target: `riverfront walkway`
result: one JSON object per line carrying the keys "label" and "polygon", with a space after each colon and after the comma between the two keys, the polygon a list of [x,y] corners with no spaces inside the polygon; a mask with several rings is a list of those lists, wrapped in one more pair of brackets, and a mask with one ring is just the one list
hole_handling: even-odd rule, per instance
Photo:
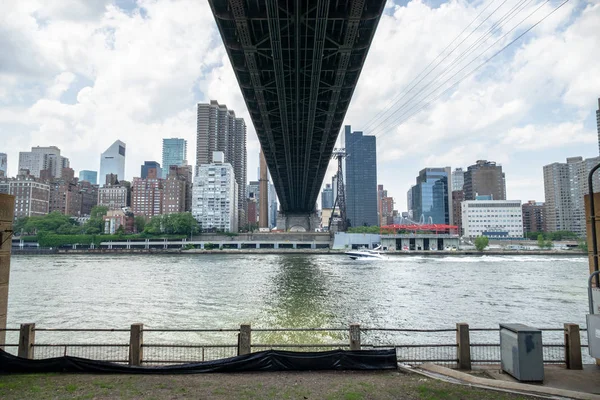
{"label": "riverfront walkway", "polygon": [[544,383],[521,383],[509,375],[501,371],[500,365],[483,365],[477,366],[471,371],[461,371],[433,364],[424,364],[412,369],[423,376],[435,378],[450,382],[482,388],[494,388],[498,390],[516,393],[527,393],[540,396],[586,400],[600,399],[600,366],[594,365],[584,365],[582,370],[567,370],[564,365],[544,365]]}

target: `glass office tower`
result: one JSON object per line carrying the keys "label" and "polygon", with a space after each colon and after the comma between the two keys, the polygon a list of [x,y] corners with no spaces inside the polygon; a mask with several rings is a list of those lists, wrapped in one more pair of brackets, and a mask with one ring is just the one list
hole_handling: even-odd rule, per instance
{"label": "glass office tower", "polygon": [[351,226],[379,226],[377,208],[377,174],[376,151],[376,136],[364,136],[361,131],[351,132],[351,126],[347,125],[345,128],[345,144],[346,154],[345,165],[346,169],[345,174],[346,195],[347,217]]}
{"label": "glass office tower", "polygon": [[426,168],[420,171],[419,175],[416,180],[416,184],[412,189],[413,220],[427,224],[431,223],[436,224],[452,224],[451,209],[451,170],[449,166],[445,168]]}

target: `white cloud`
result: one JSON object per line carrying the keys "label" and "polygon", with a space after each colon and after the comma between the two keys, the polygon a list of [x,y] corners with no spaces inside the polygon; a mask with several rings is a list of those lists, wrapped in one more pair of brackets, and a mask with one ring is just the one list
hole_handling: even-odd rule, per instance
{"label": "white cloud", "polygon": [[46,93],[46,97],[52,99],[59,99],[62,94],[67,91],[76,78],[74,74],[70,72],[64,72],[56,76],[52,85],[48,88]]}
{"label": "white cloud", "polygon": [[568,144],[596,144],[598,140],[597,134],[590,131],[586,131],[581,123],[573,123],[568,122],[555,125],[546,125],[546,126],[530,124],[520,128],[514,128],[510,130],[502,141],[502,143],[508,145],[517,150],[538,150],[551,147],[559,147]]}

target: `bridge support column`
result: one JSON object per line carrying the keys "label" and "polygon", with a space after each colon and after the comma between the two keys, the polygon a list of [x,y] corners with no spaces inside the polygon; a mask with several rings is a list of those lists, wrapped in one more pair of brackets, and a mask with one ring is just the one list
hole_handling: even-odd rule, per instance
{"label": "bridge support column", "polygon": [[277,218],[277,228],[287,232],[313,232],[320,227],[320,220],[315,212],[311,213],[285,213],[279,212]]}
{"label": "bridge support column", "polygon": [[[7,317],[8,293],[9,286],[10,266],[12,242],[12,235],[14,212],[14,196],[6,194],[0,194],[0,343],[5,343],[5,338],[6,332],[2,329],[6,329]],[[24,242],[21,239],[20,245]]]}

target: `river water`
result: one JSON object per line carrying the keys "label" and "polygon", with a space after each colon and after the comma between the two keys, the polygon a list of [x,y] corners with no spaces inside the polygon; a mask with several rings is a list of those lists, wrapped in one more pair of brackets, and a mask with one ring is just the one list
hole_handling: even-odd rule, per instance
{"label": "river water", "polygon": [[467,322],[473,327],[497,327],[500,322],[517,322],[539,327],[561,327],[564,322],[579,323],[583,328],[588,307],[586,289],[588,266],[586,257],[518,256],[458,256],[436,257],[398,256],[385,261],[353,261],[342,255],[91,255],[12,256],[7,324],[12,328],[23,322],[35,322],[39,328],[128,328],[131,323],[143,322],[146,328],[231,328],[248,321],[255,327],[343,327],[355,321],[369,327],[420,328],[452,328],[456,322]]}

